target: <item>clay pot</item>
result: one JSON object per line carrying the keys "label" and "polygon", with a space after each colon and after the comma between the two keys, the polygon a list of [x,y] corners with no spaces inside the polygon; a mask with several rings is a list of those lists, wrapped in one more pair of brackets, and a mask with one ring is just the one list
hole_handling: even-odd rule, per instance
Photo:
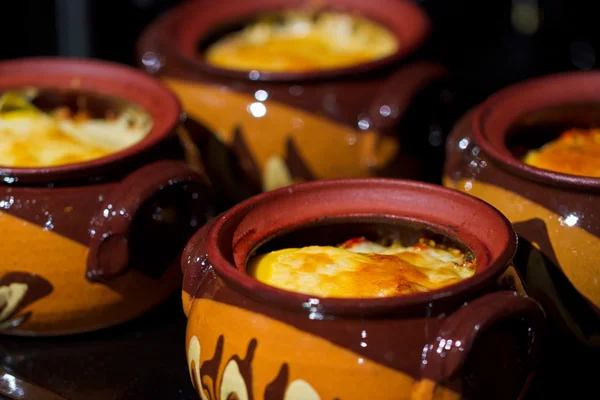
{"label": "clay pot", "polygon": [[[183,306],[188,319],[186,342],[188,362],[192,380],[202,399],[249,398],[282,399],[408,399],[461,398],[514,399],[525,390],[536,359],[545,319],[543,311],[535,301],[526,296],[511,264],[516,245],[516,236],[509,223],[498,211],[478,199],[442,187],[408,181],[380,179],[351,179],[303,183],[252,197],[207,224],[192,238],[183,255]],[[363,235],[373,240],[394,236],[408,240],[416,238],[425,232],[442,238],[474,253],[479,265],[474,276],[455,285],[423,294],[373,299],[346,299],[322,298],[295,293],[265,285],[246,274],[245,262],[255,251],[313,244],[335,244],[355,235]]]}
{"label": "clay pot", "polygon": [[597,126],[600,121],[597,104],[600,104],[600,73],[567,73],[540,78],[519,84],[500,91],[464,117],[456,126],[447,145],[447,163],[445,169],[445,185],[481,198],[496,207],[511,220],[520,238],[520,249],[515,263],[525,277],[529,290],[538,299],[561,330],[585,346],[600,348],[600,280],[600,179],[561,174],[529,166],[520,161],[519,155],[529,148],[536,148],[568,128]]}
{"label": "clay pot", "polygon": [[[182,248],[193,232],[211,215],[209,186],[202,172],[184,162],[186,152],[173,131],[180,119],[180,107],[175,97],[157,81],[134,69],[105,62],[57,58],[34,58],[0,63],[0,91],[30,86],[40,89],[44,102],[57,102],[56,106],[72,100],[77,96],[85,98],[92,112],[118,105],[118,101],[128,101],[143,107],[153,118],[153,129],[141,142],[122,151],[92,161],[45,168],[0,168],[0,252],[2,256],[0,263],[0,333],[16,335],[55,335],[90,331],[127,321],[154,307],[176,289],[180,280],[178,265]],[[21,294],[17,284],[25,284],[26,291]]]}
{"label": "clay pot", "polygon": [[452,94],[447,91],[446,70],[438,64],[418,60],[415,55],[428,38],[430,22],[426,14],[415,3],[389,0],[360,1],[356,0],[328,0],[318,3],[327,8],[357,13],[383,24],[399,37],[400,47],[396,53],[383,59],[351,67],[309,72],[287,72],[235,71],[208,65],[202,55],[202,47],[219,33],[262,13],[311,5],[304,0],[263,0],[247,2],[226,0],[217,2],[185,2],[159,18],[144,31],[138,42],[137,56],[140,67],[162,78],[179,97],[187,114],[186,128],[200,145],[204,162],[224,209],[254,194],[281,186],[271,185],[275,177],[284,173],[293,183],[318,179],[379,176],[437,180],[441,174],[443,153],[445,110],[450,108]]}

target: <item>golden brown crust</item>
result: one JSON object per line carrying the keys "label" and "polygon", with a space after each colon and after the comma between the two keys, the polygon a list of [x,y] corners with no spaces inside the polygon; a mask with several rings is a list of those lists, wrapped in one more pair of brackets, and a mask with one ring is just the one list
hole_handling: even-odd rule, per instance
{"label": "golden brown crust", "polygon": [[249,262],[249,273],[264,283],[287,290],[326,297],[385,297],[424,292],[453,284],[472,275],[475,270],[475,262],[467,257],[461,250],[440,245],[431,240],[424,239],[412,246],[405,247],[398,243],[389,246],[382,246],[362,238],[353,238],[336,247],[330,246],[311,246],[295,249],[283,249],[256,257]]}
{"label": "golden brown crust", "polygon": [[207,48],[205,56],[208,62],[214,65],[230,69],[290,72],[295,71],[307,71],[355,65],[389,56],[398,49],[398,40],[386,27],[362,17],[347,13],[331,12],[309,12],[297,10],[292,10],[268,16],[246,26],[243,30],[226,35]]}
{"label": "golden brown crust", "polygon": [[556,172],[574,175],[594,177],[600,177],[600,129],[592,129],[588,130],[576,129],[566,130],[559,138],[546,144],[539,149],[530,151],[525,157],[524,162],[530,165],[540,168]]}
{"label": "golden brown crust", "polygon": [[67,107],[62,106],[47,112],[36,107],[26,93],[9,91],[3,93],[0,98],[0,165],[7,167],[29,168],[36,167],[50,167],[76,163],[101,158],[130,146],[143,139],[151,129],[151,118],[144,112],[133,106],[127,108],[117,117],[114,112],[107,112],[104,118],[93,119],[90,111],[83,108],[74,112]]}

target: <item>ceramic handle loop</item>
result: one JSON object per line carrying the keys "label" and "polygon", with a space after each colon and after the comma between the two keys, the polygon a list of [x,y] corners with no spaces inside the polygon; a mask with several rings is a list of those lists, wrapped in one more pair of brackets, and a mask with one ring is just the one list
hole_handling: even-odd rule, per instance
{"label": "ceramic handle loop", "polygon": [[534,359],[539,350],[540,340],[545,324],[545,315],[540,305],[533,299],[512,291],[501,291],[491,293],[470,302],[451,315],[444,323],[438,332],[436,342],[430,343],[421,374],[422,382],[427,381],[433,385],[444,382],[459,375],[461,369],[467,360],[473,347],[478,339],[487,330],[495,325],[505,321],[523,318],[530,329],[528,359]]}
{"label": "ceramic handle loop", "polygon": [[87,278],[92,281],[96,281],[113,278],[125,272],[129,264],[129,235],[136,212],[146,201],[160,192],[167,187],[192,183],[199,185],[204,190],[209,190],[208,179],[182,161],[166,160],[153,163],[137,170],[126,177],[116,189],[107,196],[98,213],[93,220],[91,228],[94,232],[90,242],[87,263]]}

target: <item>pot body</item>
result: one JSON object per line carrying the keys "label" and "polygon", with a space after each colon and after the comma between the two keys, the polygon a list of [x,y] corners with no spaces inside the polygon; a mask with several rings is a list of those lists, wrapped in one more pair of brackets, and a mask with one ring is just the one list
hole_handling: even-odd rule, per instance
{"label": "pot body", "polygon": [[12,335],[57,335],[90,331],[127,321],[151,309],[175,290],[181,278],[178,266],[181,250],[189,237],[211,214],[209,187],[203,175],[183,162],[184,153],[176,139],[161,143],[161,152],[144,157],[116,175],[41,186],[0,185],[0,250],[2,257],[0,268],[0,301],[0,333]]}
{"label": "pot body", "polygon": [[[184,304],[189,304],[186,349],[191,379],[201,399],[227,399],[233,392],[241,399],[259,398],[272,399],[316,399],[335,398],[358,399],[368,398],[387,399],[444,399],[477,398],[513,399],[526,390],[533,367],[527,349],[526,325],[512,324],[498,325],[476,342],[466,364],[451,377],[429,376],[424,372],[428,362],[435,363],[430,353],[447,352],[455,345],[464,351],[461,342],[440,335],[452,321],[451,317],[456,310],[475,312],[468,309],[471,299],[458,306],[430,306],[419,312],[381,318],[338,318],[309,312],[302,314],[281,310],[275,305],[265,305],[232,290],[211,269],[192,301],[188,292],[183,292]],[[484,296],[496,293],[500,302],[521,295],[514,292],[523,286],[512,268],[484,292]]]}
{"label": "pot body", "polygon": [[[201,399],[255,398],[276,399],[374,398],[381,399],[452,399],[465,398],[516,399],[527,389],[539,352],[545,317],[539,305],[525,294],[519,275],[510,264],[516,244],[510,225],[496,210],[473,198],[437,186],[398,180],[350,180],[305,183],[262,194],[243,202],[201,228],[190,241],[182,257],[183,282],[182,303],[188,319],[186,346],[191,379]],[[277,248],[328,242],[335,243],[359,232],[367,236],[383,238],[402,233],[400,225],[388,225],[400,217],[422,222],[420,215],[435,229],[458,240],[473,251],[480,264],[474,277],[436,293],[369,299],[342,299],[322,298],[281,290],[262,284],[246,274],[245,263],[257,247],[268,241]]]}
{"label": "pot body", "polygon": [[[219,4],[189,3],[178,7],[153,23],[140,38],[137,53],[140,67],[162,78],[179,97],[187,114],[186,130],[199,142],[208,174],[222,196],[225,208],[251,195],[293,183],[317,179],[381,176],[437,180],[440,174],[445,122],[448,117],[441,108],[451,108],[451,97],[444,67],[434,63],[403,58],[374,69],[368,68],[352,73],[341,73],[337,76],[305,78],[300,74],[290,74],[290,78],[277,79],[263,78],[256,70],[241,75],[216,72],[204,63],[194,46],[213,30],[199,26],[226,24],[239,19],[245,14],[252,15],[282,6],[278,0],[244,4],[228,1]],[[426,34],[427,19],[413,6],[403,4],[416,16],[410,24],[423,24],[417,29],[423,37],[415,38],[415,46],[420,46]],[[356,1],[330,1],[335,5],[359,12],[377,7]],[[304,1],[294,1],[287,7],[300,6]],[[424,163],[424,155],[437,162]]]}

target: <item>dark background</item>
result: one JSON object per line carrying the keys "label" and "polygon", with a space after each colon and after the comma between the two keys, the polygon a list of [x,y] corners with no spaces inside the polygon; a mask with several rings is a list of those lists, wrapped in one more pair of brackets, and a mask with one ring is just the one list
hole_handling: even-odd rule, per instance
{"label": "dark background", "polygon": [[[534,76],[560,71],[595,68],[600,34],[597,21],[600,5],[594,0],[420,0],[433,20],[434,30],[427,52],[430,57],[444,63],[461,83],[469,103],[477,103],[491,93],[508,84]],[[134,49],[136,40],[142,29],[159,14],[182,1],[204,1],[200,0],[22,0],[4,2],[0,16],[0,59],[29,56],[60,55],[93,57],[134,65]]]}

